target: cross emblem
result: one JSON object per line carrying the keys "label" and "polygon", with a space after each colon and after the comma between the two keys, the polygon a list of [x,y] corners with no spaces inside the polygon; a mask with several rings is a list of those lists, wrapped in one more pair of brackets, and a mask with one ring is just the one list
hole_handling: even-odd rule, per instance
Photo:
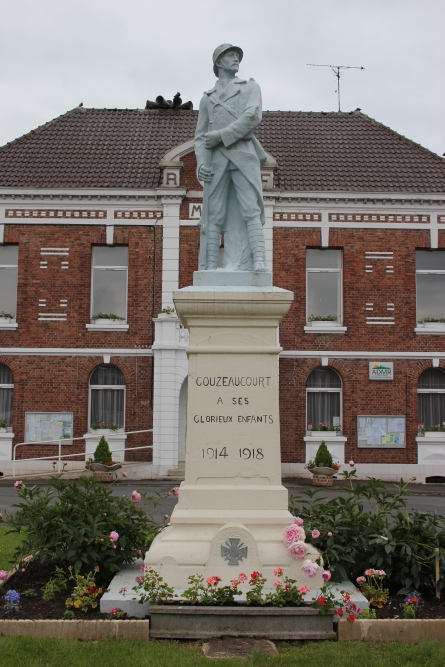
{"label": "cross emblem", "polygon": [[248,547],[243,545],[240,539],[236,538],[229,538],[224,545],[221,545],[221,557],[228,561],[228,565],[238,566],[240,561],[247,557],[248,553]]}

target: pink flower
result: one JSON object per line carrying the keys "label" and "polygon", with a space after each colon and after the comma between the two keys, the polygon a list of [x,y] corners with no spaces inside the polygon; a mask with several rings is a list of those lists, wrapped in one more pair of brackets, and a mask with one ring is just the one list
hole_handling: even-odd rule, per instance
{"label": "pink flower", "polygon": [[302,586],[299,588],[299,592],[303,595],[311,591],[310,587],[305,586]]}
{"label": "pink flower", "polygon": [[169,516],[168,514],[164,514],[164,520],[167,521],[169,520]]}
{"label": "pink flower", "polygon": [[8,573],[6,571],[2,570],[0,570],[0,580],[4,581],[5,580],[7,579],[8,575]]}
{"label": "pink flower", "polygon": [[144,581],[144,577],[139,575],[140,576],[136,576],[135,580],[138,584],[142,584]]}
{"label": "pink flower", "polygon": [[290,553],[292,557],[297,558],[303,559],[306,555],[308,550],[307,545],[302,541],[294,541],[288,548]]}
{"label": "pink flower", "polygon": [[357,583],[360,584],[366,583],[366,577],[364,576],[359,576],[356,580]]}
{"label": "pink flower", "polygon": [[307,559],[308,560],[305,560],[303,564],[302,569],[303,574],[309,578],[313,578],[317,575],[319,568],[318,564],[311,560]]}
{"label": "pink flower", "polygon": [[174,487],[172,490],[173,493],[177,498],[179,494],[179,487]]}
{"label": "pink flower", "polygon": [[282,580],[279,579],[275,581],[274,584],[275,587],[282,586],[283,584]]}
{"label": "pink flower", "polygon": [[311,534],[312,536],[312,538],[317,539],[319,536],[320,538],[320,533],[317,529],[313,529]]}
{"label": "pink flower", "polygon": [[116,548],[118,547],[114,544],[111,545],[114,550],[118,549]]}
{"label": "pink flower", "polygon": [[132,495],[132,499],[135,504],[140,502],[141,500],[141,496],[137,491],[133,491],[131,495]]}
{"label": "pink flower", "polygon": [[353,460],[350,460],[349,463],[350,466],[353,467],[355,465]]}
{"label": "pink flower", "polygon": [[206,579],[206,582],[211,586],[217,585],[218,581],[221,581],[221,578],[217,576],[213,576]]}
{"label": "pink flower", "polygon": [[120,589],[119,592],[120,595],[126,595],[127,591],[127,589],[128,588],[124,587]]}
{"label": "pink flower", "polygon": [[295,517],[294,520],[294,524],[298,525],[299,526],[303,525],[304,521],[299,517]]}
{"label": "pink flower", "polygon": [[23,567],[21,570],[22,573],[26,572],[26,568]]}
{"label": "pink flower", "polygon": [[119,534],[115,531],[111,531],[109,537],[112,542],[116,542],[119,538]]}
{"label": "pink flower", "polygon": [[333,533],[332,532],[328,532],[327,535],[328,537],[332,537]]}
{"label": "pink flower", "polygon": [[236,579],[231,581],[232,586],[236,588],[239,584],[240,583],[238,579],[237,581]]}
{"label": "pink flower", "polygon": [[127,472],[123,472],[122,475],[123,477],[127,477]]}
{"label": "pink flower", "polygon": [[16,481],[14,484],[14,488],[20,488],[23,484],[23,482],[21,481]]}
{"label": "pink flower", "polygon": [[110,613],[115,614],[117,610],[115,609],[117,608],[111,608]]}
{"label": "pink flower", "polygon": [[0,512],[0,521],[4,520],[3,519],[3,516]]}
{"label": "pink flower", "polygon": [[322,577],[323,581],[327,582],[331,579],[331,575],[330,571],[326,570],[325,569],[322,573]]}
{"label": "pink flower", "polygon": [[274,576],[282,576],[284,569],[280,567],[279,567],[274,570]]}
{"label": "pink flower", "polygon": [[299,526],[295,524],[285,527],[283,533],[283,537],[285,544],[289,546],[292,542],[299,541],[305,541],[305,533],[303,529]]}
{"label": "pink flower", "polygon": [[242,583],[246,582],[248,577],[247,576],[245,573],[241,572],[238,577],[239,581]]}

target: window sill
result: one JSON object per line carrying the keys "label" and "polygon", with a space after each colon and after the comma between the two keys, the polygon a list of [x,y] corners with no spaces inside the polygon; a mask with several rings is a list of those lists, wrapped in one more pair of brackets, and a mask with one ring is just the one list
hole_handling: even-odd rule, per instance
{"label": "window sill", "polygon": [[445,335],[445,324],[441,323],[426,323],[428,324],[419,325],[415,327],[414,332],[418,335]]}
{"label": "window sill", "polygon": [[118,324],[114,322],[110,322],[109,324],[105,323],[96,324],[98,323],[90,324],[86,324],[86,329],[90,331],[129,331],[129,324]]}
{"label": "window sill", "polygon": [[332,322],[328,322],[319,321],[315,322],[309,322],[304,328],[305,333],[330,333],[343,334],[347,331],[347,327],[342,326],[340,323]]}
{"label": "window sill", "polygon": [[341,434],[330,435],[330,432],[318,432],[317,435],[306,435],[303,440],[307,443],[314,442],[315,440],[320,441],[326,440],[330,441],[334,440],[340,443],[344,443],[347,441],[347,437]]}
{"label": "window sill", "polygon": [[0,330],[16,330],[18,327],[18,323],[8,318],[0,318]]}

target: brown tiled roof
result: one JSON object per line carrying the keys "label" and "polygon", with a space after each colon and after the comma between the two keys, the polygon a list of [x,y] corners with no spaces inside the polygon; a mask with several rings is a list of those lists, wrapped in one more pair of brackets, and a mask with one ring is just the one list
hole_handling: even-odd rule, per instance
{"label": "brown tiled roof", "polygon": [[[93,109],[79,107],[12,142],[0,149],[0,187],[111,188],[156,188],[160,181],[159,161],[171,149],[193,138],[197,117],[197,111]],[[361,113],[284,112],[276,111],[263,113],[263,120],[256,133],[264,148],[275,157],[279,166],[275,178],[275,186],[283,190],[306,191],[347,191],[440,193],[445,191],[445,160]]]}

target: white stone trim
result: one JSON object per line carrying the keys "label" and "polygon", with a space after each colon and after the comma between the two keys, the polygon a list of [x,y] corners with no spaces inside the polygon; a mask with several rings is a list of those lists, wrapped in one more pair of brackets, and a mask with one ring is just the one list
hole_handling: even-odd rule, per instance
{"label": "white stone trim", "polygon": [[178,197],[172,200],[167,197],[163,197],[163,236],[162,259],[162,307],[174,307],[172,295],[179,287],[179,243],[180,221],[180,206],[183,198]]}
{"label": "white stone trim", "polygon": [[93,323],[91,324],[86,324],[86,329],[90,331],[129,331],[129,324],[118,324],[114,323],[106,324],[97,324]]}
{"label": "white stone trim", "polygon": [[112,356],[132,356],[151,357],[153,354],[151,349],[131,348],[70,348],[40,348],[34,347],[30,348],[20,347],[4,347],[0,349],[0,355],[5,356],[96,356],[102,356],[109,353]]}
{"label": "white stone trim", "polygon": [[305,333],[314,334],[345,334],[347,330],[347,327],[336,325],[335,322],[330,323],[330,325],[322,326],[317,326],[320,322],[313,322],[315,323],[307,324],[304,328]]}
{"label": "white stone trim", "polygon": [[420,326],[414,328],[414,332],[418,335],[445,335],[445,324],[441,323],[437,323],[437,325],[428,327]]}
{"label": "white stone trim", "polygon": [[7,330],[16,330],[18,327],[18,323],[14,320],[16,319],[4,318],[0,318],[0,330],[4,331]]}
{"label": "white stone trim", "polygon": [[384,359],[388,358],[401,359],[427,359],[431,360],[436,359],[445,359],[445,352],[433,352],[429,351],[419,352],[404,352],[400,351],[396,352],[384,351],[344,351],[334,350],[330,351],[326,350],[283,350],[280,354],[280,358],[322,358],[322,356],[328,356],[329,358],[358,359]]}

